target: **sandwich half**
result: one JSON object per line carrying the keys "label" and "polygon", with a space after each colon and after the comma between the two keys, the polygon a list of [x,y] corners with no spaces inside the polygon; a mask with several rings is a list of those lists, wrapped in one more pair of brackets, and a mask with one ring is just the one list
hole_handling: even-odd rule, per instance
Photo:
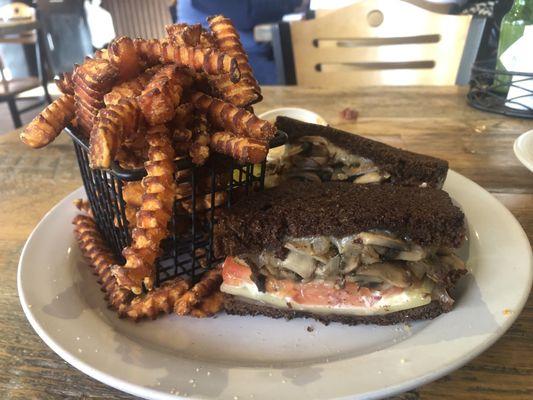
{"label": "sandwich half", "polygon": [[448,166],[447,161],[432,157],[403,150],[366,138],[330,127],[308,123],[281,116],[276,119],[276,127],[287,134],[289,139],[284,154],[270,162],[268,170],[268,183],[273,186],[284,180],[295,179],[317,182],[330,181],[342,181],[363,184],[388,182],[399,185],[441,188],[446,177]]}
{"label": "sandwich half", "polygon": [[466,271],[465,263],[453,252],[462,244],[465,235],[464,214],[454,205],[446,192],[437,189],[383,185],[349,185],[339,182],[315,183],[294,181],[242,199],[235,208],[223,211],[215,228],[215,255],[224,258],[222,291],[226,294],[225,309],[229,314],[250,315],[264,315],[277,318],[311,317],[326,322],[390,324],[416,319],[428,319],[450,310],[454,302],[448,291]]}

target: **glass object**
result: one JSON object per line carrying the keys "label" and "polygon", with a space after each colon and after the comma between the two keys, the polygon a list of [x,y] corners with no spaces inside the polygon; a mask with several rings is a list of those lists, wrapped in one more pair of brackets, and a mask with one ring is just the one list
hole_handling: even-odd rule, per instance
{"label": "glass object", "polygon": [[[512,7],[507,14],[503,17],[500,28],[500,34],[496,69],[505,71],[506,70],[500,59],[501,55],[515,42],[523,35],[525,26],[533,24],[533,0],[515,0]],[[511,76],[497,75],[492,88],[497,92],[505,94],[511,81]]]}

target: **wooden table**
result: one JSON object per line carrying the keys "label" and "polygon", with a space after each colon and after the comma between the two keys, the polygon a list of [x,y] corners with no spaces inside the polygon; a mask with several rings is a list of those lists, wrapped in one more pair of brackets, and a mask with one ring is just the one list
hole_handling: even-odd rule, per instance
{"label": "wooden table", "polygon": [[[352,90],[334,90],[272,87],[264,89],[265,101],[256,107],[258,113],[273,107],[288,106],[305,107],[321,114],[334,126],[368,136],[407,149],[448,159],[453,169],[475,181],[494,194],[516,217],[525,229],[531,242],[533,238],[533,174],[519,164],[512,152],[512,143],[519,134],[533,128],[533,121],[509,118],[477,111],[465,105],[465,89],[455,87],[427,88],[360,88]],[[65,134],[47,148],[38,151],[25,148],[19,141],[15,131],[0,137],[0,269],[3,279],[0,288],[0,399],[133,398],[104,385],[84,375],[68,365],[48,348],[34,332],[25,318],[18,300],[16,286],[16,272],[20,251],[31,230],[53,205],[81,184],[71,143]],[[466,366],[444,378],[398,397],[404,399],[533,399],[533,301],[530,297],[525,309],[513,326],[494,346]],[[346,107],[354,108],[361,113],[357,121],[343,121],[338,113]]]}

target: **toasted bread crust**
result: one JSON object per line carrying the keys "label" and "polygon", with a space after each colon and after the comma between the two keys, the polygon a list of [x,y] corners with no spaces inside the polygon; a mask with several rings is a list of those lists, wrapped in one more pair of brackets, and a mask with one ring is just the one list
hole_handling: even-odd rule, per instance
{"label": "toasted bread crust", "polygon": [[340,182],[326,182],[321,184],[293,181],[242,199],[237,206],[223,212],[218,223],[215,227],[215,253],[217,257],[230,256],[253,252],[258,253],[265,249],[276,252],[282,248],[286,237],[304,237],[322,235],[340,238],[360,232],[375,230],[386,230],[402,238],[406,238],[422,246],[435,246],[458,247],[462,243],[465,231],[463,214],[459,208],[453,205],[449,195],[445,192],[437,189],[384,185],[357,185]]}
{"label": "toasted bread crust", "polygon": [[394,312],[388,314],[368,316],[342,315],[329,314],[325,315],[291,309],[281,309],[258,303],[254,303],[247,301],[243,301],[234,296],[225,294],[224,304],[225,312],[232,315],[251,316],[257,316],[261,315],[273,318],[284,318],[288,320],[296,318],[310,318],[321,322],[327,325],[332,322],[337,322],[348,325],[370,324],[381,325],[389,325],[407,322],[417,320],[432,319],[445,312],[451,311],[437,301],[433,301],[427,305],[406,310]]}

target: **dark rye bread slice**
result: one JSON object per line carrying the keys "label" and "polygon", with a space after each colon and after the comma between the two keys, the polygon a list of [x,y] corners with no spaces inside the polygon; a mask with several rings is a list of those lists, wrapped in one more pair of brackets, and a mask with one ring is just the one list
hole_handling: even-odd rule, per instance
{"label": "dark rye bread slice", "polygon": [[283,318],[287,319],[300,318],[311,318],[321,322],[327,325],[331,322],[337,322],[349,325],[367,324],[384,325],[389,325],[417,320],[428,319],[432,319],[445,312],[451,311],[449,307],[437,301],[433,301],[427,305],[383,315],[360,316],[348,315],[339,315],[331,314],[325,315],[291,309],[281,309],[260,303],[243,300],[231,295],[225,295],[224,306],[226,313],[234,315],[248,316],[256,316],[261,315],[273,318]]}
{"label": "dark rye bread slice", "polygon": [[347,132],[332,128],[332,127],[302,122],[288,117],[279,116],[275,122],[278,129],[288,134],[290,144],[302,136],[322,136],[335,145],[355,155],[361,156],[371,160],[382,170],[388,172],[391,176],[390,182],[394,184],[413,186],[419,186],[424,183],[431,187],[441,188],[448,172],[448,162],[444,160],[403,150]]}
{"label": "dark rye bread slice", "polygon": [[333,236],[338,238],[369,230],[386,230],[402,238],[406,238],[422,246],[436,246],[459,247],[465,235],[464,216],[458,207],[454,206],[448,194],[438,189],[385,185],[358,185],[339,182],[326,182],[319,184],[308,182],[290,181],[272,189],[243,198],[233,207],[222,212],[215,228],[214,244],[216,257],[234,256],[246,253],[258,253],[266,249],[280,254],[285,237],[305,237],[318,235]]}

